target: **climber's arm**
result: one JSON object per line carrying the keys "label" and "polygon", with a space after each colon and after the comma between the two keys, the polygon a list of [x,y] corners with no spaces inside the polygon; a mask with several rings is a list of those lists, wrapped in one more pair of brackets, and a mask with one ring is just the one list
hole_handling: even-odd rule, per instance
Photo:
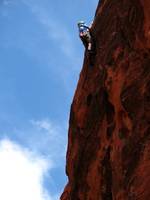
{"label": "climber's arm", "polygon": [[93,24],[93,21],[92,21],[89,27],[89,29],[91,29]]}

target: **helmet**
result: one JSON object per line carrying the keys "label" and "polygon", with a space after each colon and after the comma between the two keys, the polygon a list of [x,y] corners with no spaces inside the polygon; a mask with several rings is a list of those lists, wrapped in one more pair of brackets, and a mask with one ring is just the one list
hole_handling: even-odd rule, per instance
{"label": "helmet", "polygon": [[79,21],[78,24],[78,26],[85,25],[85,22],[83,21]]}

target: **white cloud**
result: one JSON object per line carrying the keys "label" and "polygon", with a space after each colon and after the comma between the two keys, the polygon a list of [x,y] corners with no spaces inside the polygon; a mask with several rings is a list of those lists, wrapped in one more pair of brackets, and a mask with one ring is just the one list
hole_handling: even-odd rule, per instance
{"label": "white cloud", "polygon": [[44,189],[43,185],[44,175],[53,167],[52,162],[48,161],[45,159],[41,157],[34,154],[28,150],[23,148],[20,146],[7,139],[0,141],[0,189],[0,199],[5,200],[11,200],[9,199],[16,200],[54,200],[54,198],[50,197],[45,189]]}

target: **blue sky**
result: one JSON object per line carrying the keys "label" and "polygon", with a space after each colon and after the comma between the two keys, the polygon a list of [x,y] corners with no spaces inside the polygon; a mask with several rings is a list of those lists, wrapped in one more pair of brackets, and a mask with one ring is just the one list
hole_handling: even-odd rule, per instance
{"label": "blue sky", "polygon": [[[39,170],[37,181],[40,181],[40,186],[45,196],[39,197],[32,196],[31,200],[53,200],[58,199],[59,194],[61,193],[67,180],[65,173],[65,155],[67,143],[67,137],[68,119],[72,100],[82,65],[84,49],[79,39],[76,24],[78,20],[82,19],[89,23],[93,20],[98,0],[87,1],[85,0],[73,2],[69,0],[59,1],[61,0],[1,0],[0,5],[0,25],[1,29],[0,34],[0,120],[0,153],[2,153],[0,159],[0,167],[3,162],[4,157],[8,157],[11,166],[12,158],[8,152],[13,152],[14,158],[20,167],[21,165],[16,155],[20,155],[20,158],[24,159],[27,167],[21,167],[22,171],[33,165],[37,171]],[[9,200],[9,197],[2,196],[0,191],[0,199]],[[15,200],[19,200],[20,196],[14,196]],[[9,173],[5,170],[6,175]]]}

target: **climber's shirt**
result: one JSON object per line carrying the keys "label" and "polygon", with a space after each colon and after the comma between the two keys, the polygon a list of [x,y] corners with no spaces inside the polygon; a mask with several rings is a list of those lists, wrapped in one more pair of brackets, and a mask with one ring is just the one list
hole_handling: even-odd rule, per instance
{"label": "climber's shirt", "polygon": [[79,28],[80,37],[81,36],[85,36],[88,32],[89,34],[89,27],[88,27],[85,25],[81,25]]}

